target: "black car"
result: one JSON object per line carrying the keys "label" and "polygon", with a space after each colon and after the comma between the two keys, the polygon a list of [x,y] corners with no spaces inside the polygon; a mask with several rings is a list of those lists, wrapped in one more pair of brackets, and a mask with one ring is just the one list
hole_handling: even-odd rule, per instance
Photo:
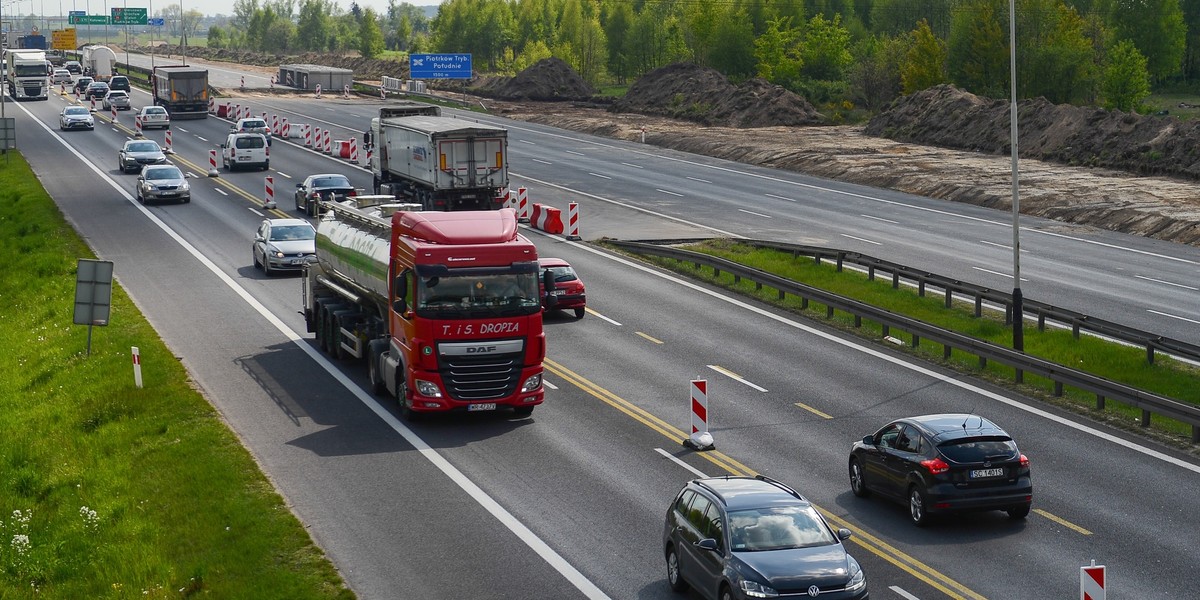
{"label": "black car", "polygon": [[669,586],[678,593],[692,587],[702,598],[722,600],[783,597],[818,597],[824,600],[867,600],[869,596],[865,574],[856,560],[848,554],[842,542],[852,534],[848,529],[834,530],[805,498],[788,486],[760,475],[756,477],[728,477],[697,479],[686,484],[667,511],[663,540]]}
{"label": "black car", "polygon": [[128,77],[117,75],[110,78],[108,84],[111,90],[121,90],[127,92],[131,91]]}
{"label": "black car", "polygon": [[74,86],[74,91],[78,94],[83,94],[94,81],[94,79],[90,77],[84,76],[76,79]]}
{"label": "black car", "polygon": [[82,65],[77,61],[66,61],[63,66],[65,68],[73,75],[81,75],[83,71]]}
{"label": "black car", "polygon": [[301,211],[310,216],[316,215],[320,200],[335,200],[356,195],[356,190],[346,176],[339,174],[320,174],[308,176],[303,182],[297,184],[294,198],[296,211]]}
{"label": "black car", "polygon": [[987,419],[975,414],[936,414],[900,419],[892,422],[853,445],[849,460],[850,487],[856,496],[865,497],[873,492],[909,506],[910,520],[917,526],[926,525],[933,514],[972,511],[1005,510],[1012,519],[1023,519],[1031,512],[1032,486],[1029,460],[1005,431]]}
{"label": "black car", "polygon": [[86,89],[83,96],[88,99],[102,100],[108,93],[111,90],[106,82],[98,81],[93,81]]}

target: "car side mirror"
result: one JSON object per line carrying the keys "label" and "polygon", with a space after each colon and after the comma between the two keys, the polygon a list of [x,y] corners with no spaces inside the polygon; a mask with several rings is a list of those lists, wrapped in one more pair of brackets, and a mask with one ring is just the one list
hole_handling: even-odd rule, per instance
{"label": "car side mirror", "polygon": [[852,532],[848,529],[844,528],[839,528],[837,533],[839,540],[847,540],[852,536]]}
{"label": "car side mirror", "polygon": [[869,435],[864,437],[862,441],[864,445],[875,446],[873,436]]}
{"label": "car side mirror", "polygon": [[713,552],[717,552],[717,543],[715,539],[710,538],[706,538],[695,542],[695,546],[703,550]]}
{"label": "car side mirror", "polygon": [[226,144],[222,143],[220,146],[220,148],[225,149],[227,147]]}

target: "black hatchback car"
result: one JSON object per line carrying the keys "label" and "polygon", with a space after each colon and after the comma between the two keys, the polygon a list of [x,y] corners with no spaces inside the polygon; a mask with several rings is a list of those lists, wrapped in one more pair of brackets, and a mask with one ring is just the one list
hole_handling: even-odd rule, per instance
{"label": "black hatchback car", "polygon": [[669,586],[678,593],[692,587],[704,598],[719,600],[785,597],[818,597],[824,600],[867,600],[869,596],[865,574],[856,560],[848,554],[842,542],[852,534],[848,529],[834,530],[805,498],[788,486],[760,475],[756,477],[723,477],[692,480],[681,490],[667,512],[663,540]]}
{"label": "black hatchback car", "polygon": [[874,492],[909,506],[910,520],[917,526],[926,525],[933,514],[971,511],[1004,510],[1014,519],[1023,519],[1030,513],[1032,499],[1032,486],[1029,460],[1005,431],[987,419],[975,414],[937,414],[899,419],[892,422],[853,445],[849,459],[850,490],[857,496],[865,497]]}

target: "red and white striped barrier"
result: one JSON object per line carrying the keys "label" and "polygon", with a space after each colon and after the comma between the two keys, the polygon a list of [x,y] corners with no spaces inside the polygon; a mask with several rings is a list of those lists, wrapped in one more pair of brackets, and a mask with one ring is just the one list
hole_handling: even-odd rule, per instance
{"label": "red and white striped barrier", "polygon": [[534,203],[532,217],[530,223],[537,229],[552,234],[559,234],[563,233],[563,226],[560,209],[543,205],[539,203]]}
{"label": "red and white striped barrier", "polygon": [[527,188],[523,187],[519,187],[517,191],[517,214],[519,222],[529,222],[530,218],[530,208],[528,201]]}
{"label": "red and white striped barrier", "polygon": [[385,101],[387,97],[385,88],[381,85],[380,88],[380,99]]}
{"label": "red and white striped barrier", "polygon": [[274,198],[273,176],[265,176],[265,185],[264,189],[265,199],[263,207],[267,209],[272,209],[276,208],[276,204]]}
{"label": "red and white striped barrier", "polygon": [[208,112],[211,114],[217,114],[216,102],[215,98],[210,98],[208,104]]}
{"label": "red and white striped barrier", "polygon": [[316,100],[321,98],[322,89],[320,84],[318,83],[315,87],[315,96]]}
{"label": "red and white striped barrier", "polygon": [[80,92],[78,88],[74,88],[75,97],[76,101],[80,101]]}
{"label": "red and white striped barrier", "polygon": [[350,87],[348,84],[343,86],[343,98],[348,99],[350,98]]}
{"label": "red and white striped barrier", "polygon": [[65,87],[65,83],[60,83],[60,94],[65,96],[66,92]]}
{"label": "red and white striped barrier", "polygon": [[319,152],[322,150],[323,146],[322,128],[318,127],[314,127],[313,142],[313,149]]}
{"label": "red and white striped barrier", "polygon": [[143,383],[141,370],[140,351],[138,347],[131,347],[132,361],[135,386],[140,389],[143,388]]}
{"label": "red and white striped barrier", "polygon": [[268,117],[268,113],[264,112],[261,115],[265,127],[270,128],[271,121]]}
{"label": "red and white striped barrier", "polygon": [[333,151],[332,149],[331,132],[329,129],[322,130],[323,150],[324,154],[332,155]]}
{"label": "red and white striped barrier", "polygon": [[95,113],[96,107],[96,101],[95,97],[91,97],[90,100],[90,110]]}
{"label": "red and white striped barrier", "polygon": [[567,235],[567,239],[570,240],[577,241],[581,239],[579,233],[579,225],[578,204],[575,202],[570,202],[568,210]]}
{"label": "red and white striped barrier", "polygon": [[696,450],[710,450],[715,447],[712,435],[709,432],[709,419],[707,385],[707,380],[692,380],[690,384],[690,395],[691,433],[688,439],[683,444]]}
{"label": "red and white striped barrier", "polygon": [[172,134],[170,129],[165,130],[165,146],[164,153],[169,154],[173,153],[172,142]]}
{"label": "red and white striped barrier", "polygon": [[370,166],[373,156],[373,146],[368,146],[365,151],[364,166]]}
{"label": "red and white striped barrier", "polygon": [[219,175],[219,172],[217,166],[217,149],[209,149],[209,162],[210,168],[208,174],[211,177],[215,177]]}
{"label": "red and white striped barrier", "polygon": [[287,139],[291,137],[290,131],[290,127],[289,122],[287,118],[282,118],[280,127],[281,131],[280,134],[282,138]]}
{"label": "red and white striped barrier", "polygon": [[116,108],[115,104],[110,105],[111,113],[111,119],[113,123],[116,123],[118,120],[117,108]]}
{"label": "red and white striped barrier", "polygon": [[245,81],[244,76],[241,76],[240,81],[240,86],[243,90],[245,87]]}
{"label": "red and white striped barrier", "polygon": [[1104,565],[1096,565],[1094,558],[1089,566],[1081,567],[1080,574],[1080,596],[1081,600],[1105,600],[1106,596],[1106,580],[1105,582],[1106,569]]}
{"label": "red and white striped barrier", "polygon": [[143,125],[142,120],[140,114],[135,117],[135,134],[138,138],[143,136]]}
{"label": "red and white striped barrier", "polygon": [[301,126],[303,129],[303,134],[304,146],[311,148],[313,144],[313,127],[309,124],[304,124]]}
{"label": "red and white striped barrier", "polygon": [[282,133],[279,116],[276,114],[272,115],[271,126],[273,135],[280,136]]}
{"label": "red and white striped barrier", "polygon": [[359,162],[359,153],[357,141],[357,138],[351,137],[349,141],[349,156],[348,158],[350,162],[357,163]]}

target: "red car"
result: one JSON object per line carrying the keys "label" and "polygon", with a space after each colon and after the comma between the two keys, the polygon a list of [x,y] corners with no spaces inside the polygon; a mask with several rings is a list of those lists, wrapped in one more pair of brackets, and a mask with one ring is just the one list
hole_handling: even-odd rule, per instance
{"label": "red car", "polygon": [[[542,274],[538,282],[545,282],[546,272],[550,273],[554,281],[554,289],[550,292],[558,299],[553,308],[565,310],[573,309],[576,319],[582,318],[585,313],[586,301],[585,286],[571,266],[565,260],[557,258],[541,258],[538,263]],[[539,284],[543,307],[547,306],[547,295],[544,285]]]}

